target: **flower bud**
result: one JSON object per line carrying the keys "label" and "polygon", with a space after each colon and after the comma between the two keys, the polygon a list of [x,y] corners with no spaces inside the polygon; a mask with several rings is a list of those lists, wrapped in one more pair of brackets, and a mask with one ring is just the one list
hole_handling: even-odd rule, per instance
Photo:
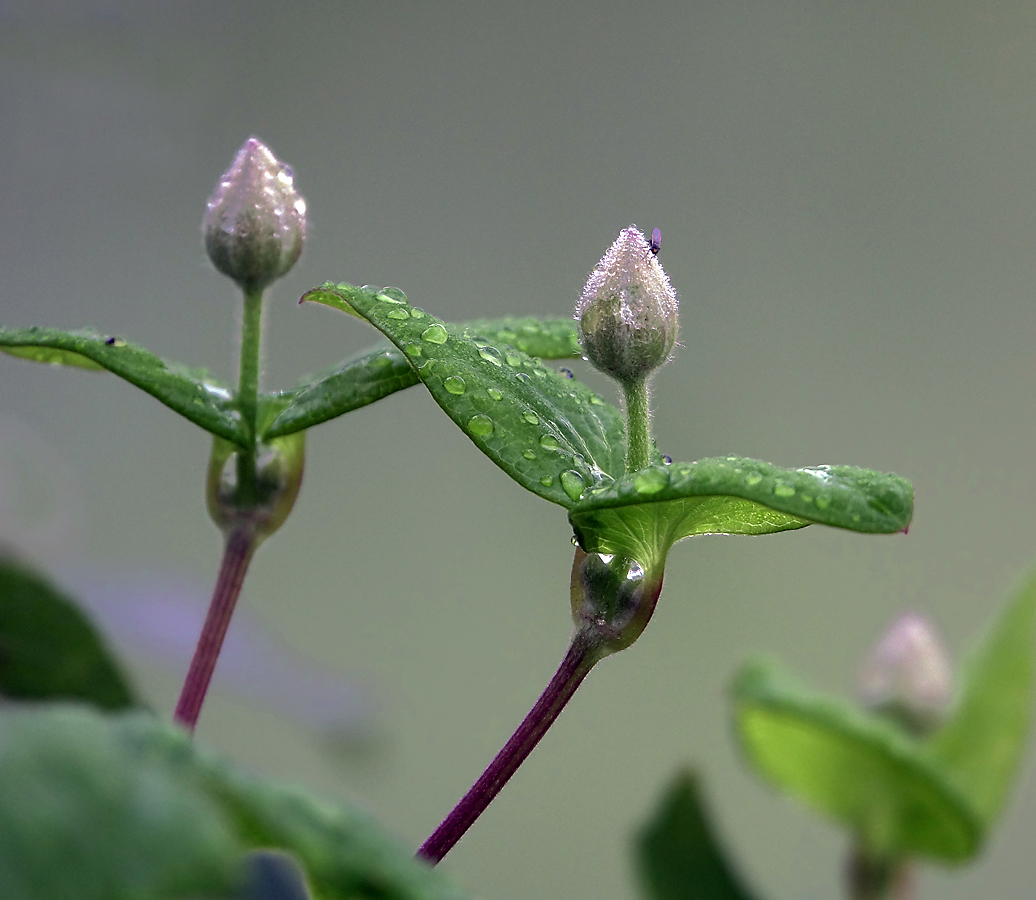
{"label": "flower bud", "polygon": [[675,342],[678,328],[678,300],[669,280],[645,236],[634,226],[624,229],[591,274],[576,308],[575,318],[579,323],[580,340],[587,357],[599,369],[625,384],[643,379],[667,360]]}
{"label": "flower bud", "polygon": [[913,733],[920,736],[929,733],[944,720],[952,698],[953,675],[945,648],[927,620],[916,614],[905,614],[899,618],[872,649],[865,660],[858,681],[858,693],[864,705],[895,720]]}
{"label": "flower bud", "polygon": [[203,234],[206,250],[215,267],[233,280],[246,292],[260,291],[292,268],[302,252],[306,228],[306,203],[294,188],[292,168],[280,162],[262,142],[253,137],[245,142],[208,201],[203,223]]}
{"label": "flower bud", "polygon": [[292,509],[301,485],[304,465],[304,430],[256,446],[254,495],[247,499],[243,499],[239,481],[239,458],[244,449],[219,437],[215,437],[207,475],[206,496],[210,516],[224,534],[241,527],[251,528],[260,541],[272,534],[283,524]]}

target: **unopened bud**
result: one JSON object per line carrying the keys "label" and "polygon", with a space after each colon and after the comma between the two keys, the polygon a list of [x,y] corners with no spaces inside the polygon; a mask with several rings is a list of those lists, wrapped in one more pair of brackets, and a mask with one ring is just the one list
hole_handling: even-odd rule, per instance
{"label": "unopened bud", "polygon": [[203,234],[206,250],[216,268],[236,282],[246,292],[260,291],[292,268],[302,252],[306,229],[306,203],[294,187],[292,168],[280,162],[262,142],[253,137],[245,142],[208,201],[203,223]]}
{"label": "unopened bud", "polygon": [[920,735],[928,734],[944,720],[952,698],[953,674],[945,648],[927,620],[916,614],[905,614],[899,618],[870,651],[860,672],[858,693],[864,705],[894,719],[913,733]]}
{"label": "unopened bud", "polygon": [[624,229],[591,274],[576,308],[575,317],[579,324],[581,344],[588,358],[599,369],[625,384],[643,379],[667,360],[675,342],[678,328],[678,299],[652,247],[635,225]]}

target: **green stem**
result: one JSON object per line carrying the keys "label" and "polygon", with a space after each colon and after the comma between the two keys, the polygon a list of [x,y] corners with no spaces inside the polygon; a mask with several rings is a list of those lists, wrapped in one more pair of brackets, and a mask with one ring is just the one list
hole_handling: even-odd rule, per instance
{"label": "green stem", "polygon": [[625,403],[627,439],[627,454],[626,465],[627,473],[632,473],[647,467],[650,463],[651,450],[650,417],[647,377],[629,381],[622,384]]}
{"label": "green stem", "polygon": [[240,501],[245,505],[256,502],[255,443],[257,432],[260,352],[262,325],[262,290],[245,292],[244,300],[239,372],[238,407],[252,438],[253,448],[238,455],[238,480]]}

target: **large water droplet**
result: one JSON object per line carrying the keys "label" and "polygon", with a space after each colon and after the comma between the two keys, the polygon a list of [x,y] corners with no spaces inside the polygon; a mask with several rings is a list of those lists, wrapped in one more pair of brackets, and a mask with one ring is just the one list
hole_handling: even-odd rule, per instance
{"label": "large water droplet", "polygon": [[445,327],[441,324],[435,323],[423,331],[421,336],[424,341],[435,344],[443,344],[447,341],[448,335]]}
{"label": "large water droplet", "polygon": [[634,479],[634,487],[638,493],[650,495],[659,492],[668,485],[669,475],[667,471],[655,469],[647,469],[637,473]]}
{"label": "large water droplet", "polygon": [[518,366],[521,362],[521,358],[513,354],[507,354],[505,358],[508,365],[513,367]]}
{"label": "large water droplet", "polygon": [[794,496],[795,492],[794,486],[778,481],[773,488],[773,492],[775,496],[785,498]]}
{"label": "large water droplet", "polygon": [[471,418],[468,423],[467,427],[470,433],[477,436],[487,436],[493,432],[494,428],[492,420],[487,416],[479,414]]}
{"label": "large water droplet", "polygon": [[459,376],[454,375],[446,378],[443,383],[445,389],[452,394],[457,395],[461,395],[465,393],[466,388],[466,384],[463,378]]}
{"label": "large water droplet", "polygon": [[560,478],[561,484],[567,495],[573,500],[578,500],[582,494],[584,487],[584,481],[580,474],[572,470],[566,470],[561,473]]}
{"label": "large water droplet", "polygon": [[498,390],[494,388],[490,387],[487,391],[488,396],[495,401],[499,401],[503,399],[503,394]]}
{"label": "large water droplet", "polygon": [[502,365],[501,356],[500,352],[496,348],[489,346],[478,348],[479,357],[498,367]]}
{"label": "large water droplet", "polygon": [[392,309],[386,314],[388,318],[399,320],[405,320],[409,319],[409,313],[404,309]]}
{"label": "large water droplet", "polygon": [[387,290],[378,293],[376,297],[380,302],[395,304],[402,304],[406,302],[404,297],[401,299],[393,293],[391,293]]}
{"label": "large water droplet", "polygon": [[527,449],[522,452],[523,457],[529,460],[533,460],[537,458],[535,452],[530,449]]}
{"label": "large water droplet", "polygon": [[427,314],[420,308],[415,307],[410,310],[410,314],[411,318],[417,319],[424,318]]}
{"label": "large water droplet", "polygon": [[744,481],[747,486],[753,486],[759,483],[763,480],[762,474],[755,472],[751,472],[745,477]]}
{"label": "large water droplet", "polygon": [[523,419],[528,423],[532,425],[538,425],[540,420],[537,415],[530,411],[526,411],[523,415]]}
{"label": "large water droplet", "polygon": [[544,434],[540,439],[539,443],[544,449],[553,450],[558,450],[560,445],[557,440],[550,434]]}

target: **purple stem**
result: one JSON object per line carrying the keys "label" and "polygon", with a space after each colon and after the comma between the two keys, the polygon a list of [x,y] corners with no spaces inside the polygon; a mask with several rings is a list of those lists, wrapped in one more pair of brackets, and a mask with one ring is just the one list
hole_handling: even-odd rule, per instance
{"label": "purple stem", "polygon": [[210,605],[174,714],[174,720],[193,734],[249,564],[258,543],[253,529],[249,527],[232,529],[227,535],[222,562]]}
{"label": "purple stem", "polygon": [[558,716],[588,672],[601,657],[599,636],[581,629],[575,635],[565,657],[545,690],[515,732],[482,775],[446,818],[418,850],[417,856],[434,865],[444,857],[482,813],[537,744]]}

